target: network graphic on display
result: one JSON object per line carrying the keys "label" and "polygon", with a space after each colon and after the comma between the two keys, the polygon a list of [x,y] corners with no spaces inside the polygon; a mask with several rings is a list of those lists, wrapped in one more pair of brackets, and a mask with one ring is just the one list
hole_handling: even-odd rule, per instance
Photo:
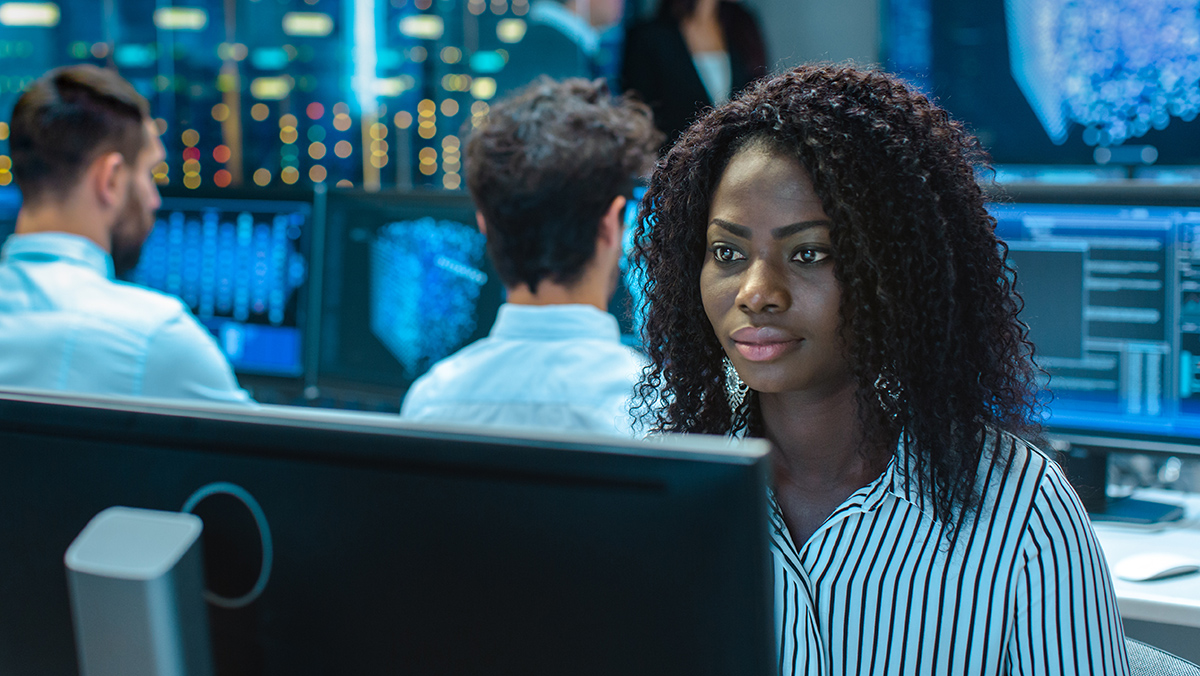
{"label": "network graphic on display", "polygon": [[476,305],[488,275],[480,269],[484,258],[485,237],[476,229],[460,223],[427,217],[416,220],[391,223],[380,228],[371,245],[371,330],[403,366],[409,375],[416,376],[463,344],[476,329]]}
{"label": "network graphic on display", "polygon": [[199,212],[177,211],[162,213],[144,247],[140,263],[131,275],[132,281],[179,296],[203,321],[222,316],[240,322],[254,321],[277,326],[284,324],[288,301],[307,278],[307,262],[297,249],[305,216],[301,213],[258,215],[248,212],[234,214],[215,210]]}
{"label": "network graphic on display", "polygon": [[1200,110],[1200,0],[1005,0],[1011,68],[1015,80],[1053,143],[1064,144],[1072,123],[1084,126],[1083,139],[1088,145],[1111,146],[1167,127],[1172,117],[1191,122]]}

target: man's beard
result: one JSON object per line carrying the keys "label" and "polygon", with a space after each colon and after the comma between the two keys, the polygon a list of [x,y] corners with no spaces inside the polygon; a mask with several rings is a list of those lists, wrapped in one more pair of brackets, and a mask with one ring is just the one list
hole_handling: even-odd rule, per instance
{"label": "man's beard", "polygon": [[154,224],[154,214],[145,209],[135,190],[134,186],[130,185],[125,207],[119,216],[113,228],[111,238],[111,254],[116,275],[121,277],[136,268],[140,258],[143,246]]}

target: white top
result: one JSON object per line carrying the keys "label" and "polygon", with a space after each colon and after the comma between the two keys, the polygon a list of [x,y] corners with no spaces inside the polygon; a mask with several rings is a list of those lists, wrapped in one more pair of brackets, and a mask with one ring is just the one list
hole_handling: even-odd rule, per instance
{"label": "white top", "polygon": [[627,407],[645,362],[637,352],[621,343],[616,318],[590,305],[535,306],[503,304],[489,335],[438,363],[415,382],[403,401],[402,418],[479,425],[585,431],[631,436],[632,424]]}
{"label": "white top", "polygon": [[229,363],[210,334],[178,298],[114,279],[112,260],[108,253],[87,238],[65,233],[36,233],[10,236],[0,254],[0,385],[86,393],[250,403],[247,393],[239,388]]}
{"label": "white top", "polygon": [[940,536],[944,527],[894,458],[882,476],[850,496],[800,548],[795,547],[776,504],[773,517],[772,545],[780,674],[923,674],[1124,675],[1129,673],[1121,622],[1108,568],[1085,511],[1057,465],[1036,448],[1014,440],[1011,467],[1004,472],[1004,463],[981,462],[980,485],[986,488],[978,516],[965,523],[952,552]]}
{"label": "white top", "polygon": [[714,105],[720,105],[728,101],[731,93],[732,79],[731,64],[729,55],[726,51],[694,52],[692,59],[696,70],[708,94]]}

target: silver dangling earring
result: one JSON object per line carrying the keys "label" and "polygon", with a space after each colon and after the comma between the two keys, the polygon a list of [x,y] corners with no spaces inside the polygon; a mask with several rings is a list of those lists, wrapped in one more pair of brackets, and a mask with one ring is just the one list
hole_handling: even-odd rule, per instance
{"label": "silver dangling earring", "polygon": [[729,405],[735,416],[742,407],[749,391],[749,386],[743,381],[729,358],[725,356],[724,361],[725,387]]}
{"label": "silver dangling earring", "polygon": [[899,415],[899,407],[902,394],[902,388],[899,382],[891,374],[880,373],[873,384],[876,395],[880,405],[884,412],[894,419]]}

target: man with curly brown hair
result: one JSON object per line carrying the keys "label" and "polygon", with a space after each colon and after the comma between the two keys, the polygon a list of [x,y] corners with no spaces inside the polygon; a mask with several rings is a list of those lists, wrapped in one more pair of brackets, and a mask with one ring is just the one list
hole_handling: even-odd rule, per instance
{"label": "man with curly brown hair", "polygon": [[640,102],[610,95],[603,82],[571,79],[558,82],[544,77],[493,107],[485,123],[471,134],[466,153],[467,182],[476,204],[479,228],[486,234],[488,254],[508,293],[490,335],[437,364],[411,387],[400,414],[406,418],[461,423],[629,434],[628,403],[644,362],[637,353],[620,342],[617,320],[605,310],[616,288],[623,249],[623,216],[634,180],[651,167],[661,136],[654,128],[650,110]]}

